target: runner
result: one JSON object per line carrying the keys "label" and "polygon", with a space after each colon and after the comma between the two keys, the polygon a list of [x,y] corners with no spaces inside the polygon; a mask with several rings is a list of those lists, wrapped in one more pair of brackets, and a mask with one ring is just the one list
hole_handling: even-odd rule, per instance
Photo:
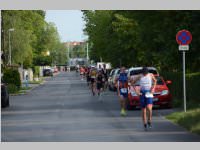
{"label": "runner", "polygon": [[120,72],[120,73],[117,83],[117,90],[120,103],[121,109],[121,113],[119,113],[123,116],[126,116],[127,115],[126,112],[126,103],[128,95],[128,78],[126,73],[125,72],[125,67],[121,67]]}
{"label": "runner", "polygon": [[91,88],[93,95],[94,96],[96,92],[95,93],[96,89],[96,78],[97,72],[94,66],[93,65],[90,71],[90,78],[91,84]]}
{"label": "runner", "polygon": [[101,99],[101,93],[103,89],[103,76],[102,71],[99,71],[96,79],[97,83],[97,90],[98,96],[100,96]]}
{"label": "runner", "polygon": [[79,71],[79,65],[76,65],[76,73],[80,72]]}
{"label": "runner", "polygon": [[103,80],[103,90],[105,91],[107,89],[108,83],[108,73],[106,68],[106,64],[103,64],[102,72],[104,77]]}
{"label": "runner", "polygon": [[[152,113],[153,99],[153,95],[156,84],[157,81],[153,75],[154,74],[148,73],[148,69],[147,67],[143,67],[142,74],[138,76],[131,82],[133,86],[139,79],[140,85],[140,91],[135,90],[135,91],[139,96],[140,94],[140,103],[142,111],[142,117],[145,131],[146,129],[147,131],[147,124],[149,128],[152,128]],[[147,110],[148,112],[148,122],[147,119]],[[152,82],[153,80],[153,84],[152,86]]]}
{"label": "runner", "polygon": [[80,69],[81,80],[83,80],[84,76],[85,69],[81,66]]}
{"label": "runner", "polygon": [[90,81],[90,67],[88,66],[86,70],[86,74],[87,84],[89,87]]}

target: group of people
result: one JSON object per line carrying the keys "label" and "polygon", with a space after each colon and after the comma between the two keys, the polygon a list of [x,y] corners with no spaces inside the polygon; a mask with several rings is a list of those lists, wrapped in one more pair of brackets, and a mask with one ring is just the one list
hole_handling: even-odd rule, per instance
{"label": "group of people", "polygon": [[80,67],[79,71],[81,76],[81,80],[83,80],[83,78],[86,78],[87,82],[87,84],[91,89],[93,96],[97,94],[99,95],[97,96],[101,96],[101,93],[107,89],[108,81],[108,72],[106,68],[106,65],[104,64],[102,69],[101,64],[97,69],[95,66],[91,66],[85,67],[84,66]]}
{"label": "group of people", "polygon": [[[147,67],[143,67],[142,72],[143,73],[133,78],[129,77],[128,79],[127,73],[125,71],[125,67],[121,67],[120,72],[120,74],[116,82],[117,82],[117,91],[120,102],[121,110],[121,115],[126,116],[126,104],[128,96],[128,86],[129,82],[130,84],[134,89],[137,95],[140,96],[140,106],[142,110],[142,117],[145,131],[146,129],[152,127],[152,113],[153,99],[153,95],[156,85],[156,80],[153,74],[149,73]],[[137,81],[139,81],[140,85],[140,90],[138,91],[134,86]]]}
{"label": "group of people", "polygon": [[[133,78],[128,76],[126,72],[126,68],[125,67],[121,67],[119,76],[116,80],[117,89],[117,93],[119,98],[120,106],[121,108],[120,113],[123,117],[127,115],[126,107],[128,98],[128,86],[131,85],[134,89],[137,95],[140,96],[140,102],[142,113],[142,118],[145,130],[152,127],[152,115],[153,99],[153,95],[155,88],[156,84],[156,80],[153,74],[149,73],[147,67],[143,67],[142,72],[142,74],[138,75],[137,76]],[[100,97],[102,91],[103,91],[107,88],[108,82],[108,72],[105,65],[104,64],[102,69],[99,65],[98,70],[95,66],[87,67],[80,67],[80,74],[83,80],[83,77],[86,77],[88,86],[90,86],[93,96],[97,93]],[[134,86],[137,81],[139,81],[140,85],[140,90],[138,91]]]}

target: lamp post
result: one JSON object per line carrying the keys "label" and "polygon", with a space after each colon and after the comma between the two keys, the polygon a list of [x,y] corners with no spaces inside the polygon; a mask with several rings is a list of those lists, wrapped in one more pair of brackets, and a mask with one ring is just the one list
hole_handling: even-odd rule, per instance
{"label": "lamp post", "polygon": [[10,32],[14,31],[14,28],[11,28],[7,31],[9,31],[9,65],[11,65],[11,47],[10,36]]}

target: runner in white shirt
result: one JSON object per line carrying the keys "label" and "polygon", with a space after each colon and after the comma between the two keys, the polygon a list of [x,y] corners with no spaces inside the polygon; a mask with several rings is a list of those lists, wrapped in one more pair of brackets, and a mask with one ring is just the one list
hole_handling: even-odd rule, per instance
{"label": "runner in white shirt", "polygon": [[[157,82],[153,74],[149,73],[148,74],[148,69],[147,67],[143,67],[142,74],[137,77],[131,81],[132,85],[134,85],[139,79],[140,85],[140,91],[137,91],[135,90],[138,95],[140,95],[140,103],[142,111],[142,117],[144,125],[145,130],[147,130],[147,124],[150,129],[152,126],[152,114],[153,98],[153,94],[155,89],[156,83]],[[149,112],[148,115],[148,123],[147,120],[146,113],[147,111]],[[153,86],[152,84],[153,81]]]}

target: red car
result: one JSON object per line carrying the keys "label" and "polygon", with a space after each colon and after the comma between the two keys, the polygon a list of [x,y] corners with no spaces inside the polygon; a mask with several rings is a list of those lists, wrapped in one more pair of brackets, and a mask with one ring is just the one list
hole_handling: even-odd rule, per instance
{"label": "red car", "polygon": [[[153,100],[153,106],[164,106],[168,108],[171,108],[172,106],[172,96],[167,85],[172,83],[172,82],[168,80],[169,81],[164,81],[164,80],[161,76],[155,75],[155,77],[157,80],[157,86],[156,84]],[[131,86],[129,86],[128,100],[127,109],[131,110],[132,109],[138,107],[140,107],[140,99],[138,95],[135,92],[134,88]],[[139,82],[138,81],[135,85],[135,89],[138,90],[140,90]]]}

